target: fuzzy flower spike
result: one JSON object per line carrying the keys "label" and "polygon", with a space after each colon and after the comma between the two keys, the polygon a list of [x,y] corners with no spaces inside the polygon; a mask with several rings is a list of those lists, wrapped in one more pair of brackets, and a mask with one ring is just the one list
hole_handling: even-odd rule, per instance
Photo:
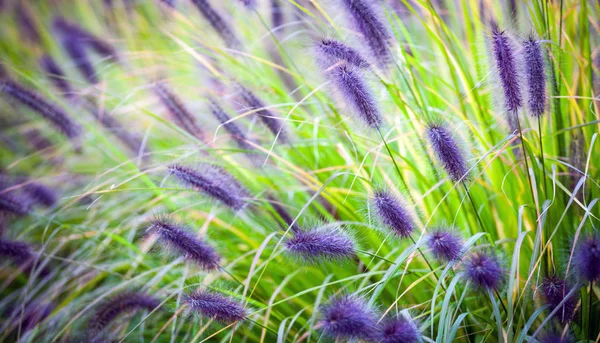
{"label": "fuzzy flower spike", "polygon": [[[550,313],[564,300],[566,296],[571,290],[570,286],[566,280],[556,276],[545,277],[539,289],[543,299],[544,304],[548,305]],[[565,301],[560,310],[556,313],[555,317],[560,323],[565,324],[571,321],[574,316],[577,303],[577,298],[572,296]]]}
{"label": "fuzzy flower spike", "polygon": [[415,322],[410,319],[405,317],[401,315],[383,321],[379,331],[377,343],[416,343],[421,341],[421,334]]}
{"label": "fuzzy flower spike", "polygon": [[403,238],[410,237],[415,228],[414,221],[412,215],[405,205],[403,201],[387,190],[379,189],[374,191],[372,203],[376,214],[383,224],[399,237]]}
{"label": "fuzzy flower spike", "polygon": [[369,68],[369,63],[360,56],[359,52],[339,41],[332,39],[320,39],[315,46],[317,59],[317,60],[323,69],[327,69],[336,64],[345,62],[359,68]]}
{"label": "fuzzy flower spike", "polygon": [[467,278],[476,288],[497,291],[500,287],[504,279],[505,270],[502,268],[498,259],[494,254],[487,252],[475,252],[468,257],[464,263],[464,270]]}
{"label": "fuzzy flower spike", "polygon": [[600,236],[596,235],[585,238],[576,249],[573,256],[574,270],[578,278],[585,282],[595,282],[600,280]]}
{"label": "fuzzy flower spike", "polygon": [[377,337],[377,316],[376,311],[372,308],[362,299],[353,295],[341,295],[333,298],[326,304],[322,307],[321,314],[322,317],[321,322],[325,334],[336,338],[336,340],[344,341],[357,340],[374,341]]}
{"label": "fuzzy flower spike", "polygon": [[91,318],[88,324],[91,336],[95,336],[96,335],[122,314],[143,309],[150,311],[159,306],[160,301],[148,295],[135,292],[125,292],[117,295],[99,305],[95,313]]}
{"label": "fuzzy flower spike", "polygon": [[446,262],[458,260],[462,254],[463,244],[461,237],[456,234],[452,229],[436,228],[429,233],[427,240],[427,244],[436,260],[440,262]]}
{"label": "fuzzy flower spike", "polygon": [[427,129],[427,136],[434,152],[436,156],[448,174],[452,181],[457,182],[464,180],[468,175],[468,168],[462,151],[451,133],[444,125],[432,124]]}
{"label": "fuzzy flower spike", "polygon": [[342,261],[350,259],[355,256],[355,248],[354,243],[348,235],[344,233],[338,225],[329,224],[308,230],[302,230],[298,229],[292,232],[292,237],[285,242],[285,248],[288,254],[303,262],[310,263],[314,263],[334,261]]}
{"label": "fuzzy flower spike", "polygon": [[492,47],[497,73],[503,90],[505,109],[509,112],[515,112],[521,107],[523,103],[519,81],[519,76],[517,68],[516,59],[513,44],[506,32],[499,29],[496,24],[493,24],[492,31]]}
{"label": "fuzzy flower spike", "polygon": [[200,290],[187,296],[185,301],[192,310],[207,318],[212,319],[223,324],[231,324],[245,320],[247,315],[247,311],[239,301],[232,299],[214,291]]}
{"label": "fuzzy flower spike", "polygon": [[547,100],[546,87],[546,68],[541,45],[539,41],[532,36],[523,43],[524,53],[524,59],[526,75],[527,89],[528,105],[530,114],[536,117],[542,116],[546,109]]}

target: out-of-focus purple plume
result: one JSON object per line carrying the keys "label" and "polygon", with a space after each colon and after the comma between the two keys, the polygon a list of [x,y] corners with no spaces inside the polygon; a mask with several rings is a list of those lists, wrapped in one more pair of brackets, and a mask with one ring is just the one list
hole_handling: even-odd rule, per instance
{"label": "out-of-focus purple plume", "polygon": [[243,305],[238,301],[232,298],[226,297],[219,293],[212,291],[200,290],[188,295],[185,299],[185,301],[192,310],[202,316],[224,324],[232,324],[246,320],[247,312]]}
{"label": "out-of-focus purple plume", "polygon": [[415,228],[413,217],[402,200],[397,197],[389,191],[382,189],[378,189],[373,192],[372,203],[376,215],[386,227],[390,229],[393,233],[402,238],[410,236]]}
{"label": "out-of-focus purple plume", "polygon": [[28,263],[35,257],[31,248],[27,243],[20,241],[16,241],[4,239],[0,239],[0,256],[10,259],[17,265],[23,265]]}
{"label": "out-of-focus purple plume", "polygon": [[375,341],[378,333],[377,326],[377,314],[375,310],[369,306],[365,300],[353,295],[343,295],[339,296],[335,296],[326,303],[321,310],[321,324],[325,334],[334,337],[339,340],[344,341],[356,340]]}
{"label": "out-of-focus purple plume", "polygon": [[416,324],[412,320],[401,315],[384,320],[380,325],[377,343],[414,343],[421,342],[421,334]]}
{"label": "out-of-focus purple plume", "polygon": [[500,264],[496,255],[488,252],[474,252],[464,262],[464,270],[467,278],[477,289],[498,290],[502,284],[504,280],[505,271]]}
{"label": "out-of-focus purple plume", "polygon": [[203,141],[205,137],[203,130],[198,125],[194,116],[189,111],[180,99],[172,91],[168,89],[167,85],[163,83],[157,83],[153,88],[156,94],[163,104],[168,110],[171,116],[178,126],[179,126],[185,130],[191,135]]}
{"label": "out-of-focus purple plume", "polygon": [[19,2],[16,8],[16,16],[19,26],[20,32],[23,37],[30,42],[35,43],[40,43],[40,35],[38,31],[34,20],[28,8],[26,7],[25,2]]}
{"label": "out-of-focus purple plume", "polygon": [[126,292],[117,295],[100,304],[94,314],[88,322],[89,336],[94,337],[122,314],[144,309],[149,311],[153,310],[161,304],[159,300],[151,296],[142,293],[132,292]]}
{"label": "out-of-focus purple plume", "polygon": [[218,166],[207,164],[198,164],[196,169],[187,166],[176,164],[168,166],[168,170],[171,175],[175,176],[178,181],[192,189],[205,194],[235,210],[241,210],[245,205],[249,194],[246,188],[242,185],[230,174],[224,169]]}
{"label": "out-of-focus purple plume", "polygon": [[232,121],[228,114],[220,107],[215,99],[210,96],[208,99],[212,113],[232,136],[233,138],[241,149],[250,150],[254,148],[248,143],[248,139],[240,127],[236,123]]}
{"label": "out-of-focus purple plume", "polygon": [[278,136],[278,139],[284,142],[288,141],[287,140],[287,136],[282,118],[265,108],[266,107],[264,103],[248,89],[238,84],[239,91],[242,98],[250,110],[254,110],[261,120],[269,129],[274,135]]}
{"label": "out-of-focus purple plume", "polygon": [[435,154],[453,182],[458,182],[464,180],[468,175],[468,168],[462,151],[451,133],[442,125],[432,124],[427,129],[427,135],[430,143]]}
{"label": "out-of-focus purple plume", "polygon": [[42,69],[48,76],[56,88],[60,90],[65,96],[69,96],[73,94],[73,90],[62,69],[56,62],[53,58],[48,55],[44,55],[39,61],[40,65]]}
{"label": "out-of-focus purple plume", "polygon": [[427,240],[427,244],[436,260],[442,262],[446,262],[458,260],[461,256],[463,249],[463,243],[461,237],[456,234],[452,229],[436,228],[429,233]]}
{"label": "out-of-focus purple plume", "polygon": [[241,45],[240,44],[233,31],[229,25],[223,18],[210,4],[207,0],[191,0],[203,16],[213,28],[220,36],[228,47],[233,48]]}
{"label": "out-of-focus purple plume", "polygon": [[355,257],[355,248],[354,243],[350,237],[342,231],[338,225],[330,224],[306,230],[300,230],[294,231],[292,235],[285,243],[285,248],[288,254],[302,262],[313,264],[318,263],[335,261],[339,262]]}
{"label": "out-of-focus purple plume", "polygon": [[592,282],[600,280],[600,236],[596,235],[584,238],[577,246],[573,256],[574,271],[577,276],[577,278],[585,282]]}

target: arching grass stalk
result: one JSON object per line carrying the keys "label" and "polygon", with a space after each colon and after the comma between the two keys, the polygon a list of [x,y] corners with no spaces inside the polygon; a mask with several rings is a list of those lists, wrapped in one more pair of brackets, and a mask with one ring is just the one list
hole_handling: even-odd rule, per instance
{"label": "arching grass stalk", "polygon": [[412,195],[404,178],[402,172],[401,172],[390,148],[381,131],[379,127],[376,128],[376,129],[380,136],[394,165],[398,175],[407,194],[410,199],[414,204],[415,200]]}
{"label": "arching grass stalk", "polygon": [[[479,215],[477,207],[464,180],[462,180],[461,183],[463,186],[467,196],[468,197],[473,209],[478,222],[483,232],[485,232],[492,233],[487,231],[480,216]],[[473,233],[473,230],[470,231]]]}

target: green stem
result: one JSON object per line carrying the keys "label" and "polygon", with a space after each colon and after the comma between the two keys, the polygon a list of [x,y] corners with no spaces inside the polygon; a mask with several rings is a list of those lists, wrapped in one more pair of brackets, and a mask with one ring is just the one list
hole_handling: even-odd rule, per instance
{"label": "green stem", "polygon": [[470,194],[470,192],[465,182],[463,181],[461,181],[462,184],[473,208],[475,214],[478,222],[483,232],[487,232],[487,231],[480,216],[479,215],[478,210],[474,201]]}
{"label": "green stem", "polygon": [[376,128],[378,129],[376,129],[380,136],[394,165],[398,175],[406,191],[408,196],[413,203],[415,203],[415,201],[411,194],[410,190],[397,164],[392,152],[381,131],[379,127]]}
{"label": "green stem", "polygon": [[548,197],[547,189],[546,172],[545,164],[544,159],[544,153],[542,139],[541,121],[541,117],[542,116],[538,117],[538,128],[539,136],[540,154],[540,158],[542,166],[543,173],[542,176],[544,188],[544,194]]}

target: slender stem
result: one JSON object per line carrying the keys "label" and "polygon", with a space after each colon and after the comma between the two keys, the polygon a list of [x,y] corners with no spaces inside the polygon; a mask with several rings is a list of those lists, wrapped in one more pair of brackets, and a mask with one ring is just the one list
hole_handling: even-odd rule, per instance
{"label": "slender stem", "polygon": [[479,215],[478,210],[472,197],[471,196],[468,188],[464,181],[461,181],[462,184],[473,208],[475,214],[478,222],[483,232],[487,232],[480,216]]}
{"label": "slender stem", "polygon": [[379,127],[377,127],[377,131],[379,134],[385,146],[390,157],[391,158],[397,172],[410,200],[414,203],[415,201],[411,194],[410,190],[398,166],[390,148],[383,135]]}
{"label": "slender stem", "polygon": [[593,281],[591,281],[590,284],[590,288],[588,298],[588,336],[587,334],[588,340],[593,340],[592,333],[592,307],[593,285]]}
{"label": "slender stem", "polygon": [[539,139],[540,153],[540,158],[542,166],[543,172],[542,176],[544,187],[544,192],[548,198],[547,187],[546,174],[546,170],[544,160],[544,153],[542,139],[541,120],[541,116],[539,116],[538,119],[538,130],[539,136],[538,134]]}
{"label": "slender stem", "polygon": [[[427,265],[432,272],[437,281],[440,278],[438,277],[430,263],[428,261],[421,249],[417,247],[418,252],[419,252]],[[417,246],[416,242],[412,236],[410,236],[410,238],[414,245]],[[441,284],[441,288],[442,287],[444,291],[446,291],[445,287]]]}
{"label": "slender stem", "polygon": [[518,111],[515,110],[514,113],[516,120],[517,124],[522,147],[523,157],[525,164],[526,168],[526,172],[532,199],[537,212],[537,204],[536,204],[532,181],[529,173],[529,169],[526,150],[522,131],[518,114]]}
{"label": "slender stem", "polygon": [[508,317],[508,313],[509,313],[498,291],[496,290],[498,289],[494,289],[494,291],[496,295],[497,296],[499,301],[502,306],[502,307],[507,315]]}

